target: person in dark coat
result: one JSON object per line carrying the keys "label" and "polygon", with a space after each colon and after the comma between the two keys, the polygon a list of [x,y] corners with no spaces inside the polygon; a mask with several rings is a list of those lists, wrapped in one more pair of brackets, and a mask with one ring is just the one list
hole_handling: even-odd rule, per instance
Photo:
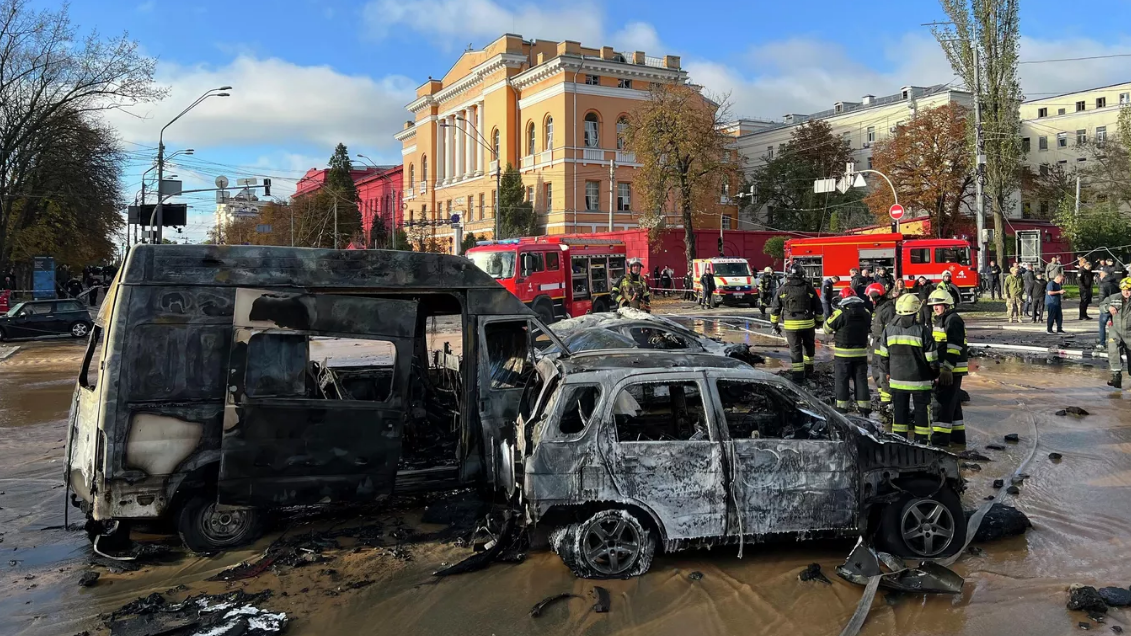
{"label": "person in dark coat", "polygon": [[1036,279],[1036,275],[1031,264],[1022,264],[1023,271],[1022,278],[1025,300],[1023,309],[1024,315],[1029,316],[1032,312],[1033,299],[1032,292]]}
{"label": "person in dark coat", "polygon": [[1095,275],[1092,267],[1092,263],[1081,257],[1078,262],[1078,272],[1077,276],[1080,298],[1078,321],[1088,320],[1092,319],[1088,314],[1088,307],[1092,300],[1092,291]]}
{"label": "person in dark coat", "polygon": [[919,276],[916,281],[916,285],[915,289],[916,295],[920,301],[919,318],[921,324],[930,324],[930,311],[927,302],[930,294],[935,288],[925,276]]}
{"label": "person in dark coat", "polygon": [[1045,307],[1045,292],[1047,281],[1044,272],[1038,271],[1032,285],[1029,290],[1029,294],[1032,300],[1032,308],[1031,321],[1035,323],[1043,320]]}
{"label": "person in dark coat", "polygon": [[1003,297],[1002,290],[1002,280],[1001,276],[1002,272],[1001,267],[997,265],[995,259],[990,259],[987,267],[988,281],[988,290],[992,298],[1000,299]]}

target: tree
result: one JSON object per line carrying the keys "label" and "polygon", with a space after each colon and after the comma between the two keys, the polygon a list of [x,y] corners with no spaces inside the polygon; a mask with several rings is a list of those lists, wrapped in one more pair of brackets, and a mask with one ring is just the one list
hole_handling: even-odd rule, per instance
{"label": "tree", "polygon": [[763,253],[771,257],[775,262],[784,260],[784,253],[785,243],[788,237],[784,236],[773,236],[766,240],[763,249]]}
{"label": "tree", "polygon": [[731,184],[739,183],[736,157],[730,147],[733,140],[721,131],[722,120],[726,115],[726,108],[705,98],[694,86],[653,83],[648,101],[629,113],[625,135],[626,148],[634,153],[639,164],[634,184],[642,204],[640,224],[658,230],[662,228],[662,209],[673,198],[683,227],[686,259],[688,263],[696,258],[694,230],[698,216],[713,211],[718,212],[723,180],[728,179]]}
{"label": "tree", "polygon": [[499,205],[500,221],[500,236],[496,239],[502,239],[537,235],[537,216],[534,211],[532,201],[526,200],[526,189],[523,184],[520,172],[508,162],[501,178],[500,185]]}
{"label": "tree", "polygon": [[460,254],[466,253],[466,251],[476,246],[477,241],[479,240],[474,233],[470,232],[464,236],[461,243],[461,247]]}
{"label": "tree", "polygon": [[[873,152],[873,167],[891,178],[902,206],[909,212],[924,211],[928,213],[932,228],[939,237],[952,236],[962,215],[963,207],[972,201],[974,178],[970,169],[971,162],[966,139],[966,109],[953,102],[938,107],[921,110],[912,120],[901,126],[893,137],[877,145]],[[894,202],[890,188],[884,182],[875,187],[865,200],[878,222],[887,224],[889,217],[889,208]]]}
{"label": "tree", "polygon": [[[847,213],[849,218],[860,220],[859,211],[868,212],[861,201],[865,193],[853,188],[844,194],[835,193],[817,194],[813,191],[813,180],[835,177],[843,174],[847,163],[853,161],[852,151],[843,141],[832,134],[830,125],[825,120],[809,120],[795,128],[790,139],[776,157],[763,163],[754,172],[752,178],[756,185],[754,203],[755,208],[766,207],[766,224],[771,227],[799,231],[829,231],[829,213],[836,211]],[[848,229],[849,223],[841,223],[844,229]]]}
{"label": "tree", "polygon": [[1126,216],[1120,211],[1118,202],[1106,201],[1082,207],[1077,215],[1074,198],[1066,198],[1060,201],[1055,218],[1055,223],[1062,228],[1062,232],[1072,243],[1074,249],[1078,252],[1087,252],[1101,248],[1120,248],[1125,255],[1128,251],[1126,246],[1131,245],[1131,224]]}
{"label": "tree", "polygon": [[[41,191],[46,153],[57,147],[57,137],[78,131],[77,120],[92,128],[98,127],[97,114],[109,109],[160,99],[166,92],[153,84],[154,60],[140,54],[137,43],[125,37],[104,40],[95,33],[83,36],[70,22],[65,5],[60,11],[34,10],[29,0],[0,0],[0,271],[7,270],[13,254],[15,232],[41,224],[36,215],[57,213],[62,209],[33,203],[49,195]],[[67,245],[76,250],[85,241],[111,242],[114,226],[85,227],[73,235],[80,242]],[[112,153],[100,158],[117,157]]]}
{"label": "tree", "polygon": [[329,168],[326,175],[326,181],[318,193],[328,198],[322,202],[336,212],[335,226],[333,231],[332,246],[336,248],[344,245],[351,241],[364,243],[362,236],[362,221],[358,206],[358,196],[352,173],[352,163],[346,146],[340,142],[336,147],[328,163]]}
{"label": "tree", "polygon": [[[954,71],[975,94],[981,106],[983,153],[976,152],[971,123],[969,139],[971,156],[984,153],[986,160],[984,171],[985,189],[991,205],[994,222],[994,248],[999,257],[1005,253],[1005,236],[1006,232],[1004,208],[1009,197],[1020,184],[1021,148],[1019,106],[1023,97],[1018,77],[1019,25],[1019,0],[940,0],[941,5],[953,23],[952,27],[934,29],[934,33]],[[980,76],[976,81],[975,46],[980,58]]]}

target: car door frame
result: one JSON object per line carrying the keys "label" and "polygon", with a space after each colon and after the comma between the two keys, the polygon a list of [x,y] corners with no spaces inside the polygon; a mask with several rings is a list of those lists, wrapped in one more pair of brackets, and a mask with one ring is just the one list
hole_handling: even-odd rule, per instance
{"label": "car door frame", "polygon": [[[229,378],[225,401],[218,484],[218,502],[224,506],[249,506],[262,507],[370,500],[392,493],[400,457],[402,435],[408,409],[408,392],[417,322],[418,301],[339,294],[290,292],[237,288],[233,321],[233,337],[229,357]],[[309,339],[320,336],[392,342],[395,351],[391,392],[385,401],[323,399],[292,396],[253,396],[245,390],[251,339],[262,334],[302,335],[307,343],[303,369],[305,382],[309,369]]]}
{"label": "car door frame", "polygon": [[46,336],[57,335],[57,331],[51,327],[56,323],[55,317],[56,301],[34,301],[29,303],[21,310],[25,312],[31,307],[50,306],[49,310],[45,313],[27,314],[18,317],[24,318],[21,324],[21,334],[12,337],[27,338],[38,338]]}
{"label": "car door frame", "polygon": [[[704,372],[680,370],[628,375],[615,383],[604,398],[599,414],[600,431],[597,442],[599,454],[605,458],[608,476],[597,484],[582,483],[583,492],[595,489],[612,490],[616,496],[647,511],[660,525],[661,532],[665,541],[690,543],[726,536],[728,521],[724,470],[725,462],[716,411]],[[709,440],[639,441],[619,441],[613,411],[620,392],[630,385],[653,383],[675,383],[694,382],[699,389],[707,422]],[[687,512],[689,505],[700,505],[693,514],[678,516],[676,511]],[[647,480],[633,479],[629,474],[647,474],[653,477]],[[644,469],[638,473],[627,472],[635,464]],[[708,478],[692,471],[696,468],[705,469]]]}
{"label": "car door frame", "polygon": [[860,481],[857,461],[858,449],[851,435],[833,413],[821,408],[810,409],[825,420],[830,430],[836,431],[837,439],[821,440],[798,440],[777,438],[733,439],[726,419],[723,402],[717,386],[719,380],[754,383],[770,388],[782,399],[788,399],[790,386],[720,369],[707,371],[707,383],[715,405],[718,428],[727,452],[728,464],[727,501],[735,506],[728,514],[732,532],[748,536],[819,531],[845,532],[858,530],[860,526]]}

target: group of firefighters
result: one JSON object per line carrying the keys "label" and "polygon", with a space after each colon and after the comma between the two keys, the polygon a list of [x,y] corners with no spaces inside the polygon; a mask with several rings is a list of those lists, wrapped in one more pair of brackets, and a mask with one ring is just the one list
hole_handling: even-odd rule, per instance
{"label": "group of firefighters", "polygon": [[[872,410],[868,380],[869,352],[873,376],[879,389],[881,408],[891,411],[891,430],[920,442],[941,446],[965,443],[965,426],[960,401],[962,377],[967,373],[967,344],[965,322],[955,309],[958,300],[945,280],[928,292],[925,303],[931,314],[919,312],[924,303],[915,293],[901,293],[876,281],[866,286],[862,298],[850,284],[839,291],[839,302],[825,320],[819,296],[800,265],[792,266],[771,307],[771,323],[776,334],[784,334],[790,349],[792,379],[799,384],[814,373],[815,331],[818,326],[833,337],[836,410],[847,413],[854,393],[856,409],[866,417]],[[939,404],[936,421],[932,422],[930,405],[932,390]]]}

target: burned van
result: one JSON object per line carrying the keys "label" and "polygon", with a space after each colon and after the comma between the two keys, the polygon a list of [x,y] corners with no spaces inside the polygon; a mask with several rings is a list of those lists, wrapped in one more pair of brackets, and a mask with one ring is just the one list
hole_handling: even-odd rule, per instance
{"label": "burned van", "polygon": [[389,493],[513,482],[512,447],[503,428],[515,419],[524,383],[532,368],[534,344],[560,344],[527,307],[467,259],[446,255],[391,251],[346,251],[283,247],[165,245],[134,247],[112,284],[94,326],[76,387],[68,437],[66,479],[74,501],[103,533],[118,530],[136,520],[173,520],[187,547],[202,551],[224,549],[255,537],[263,511],[269,508],[372,500]]}

